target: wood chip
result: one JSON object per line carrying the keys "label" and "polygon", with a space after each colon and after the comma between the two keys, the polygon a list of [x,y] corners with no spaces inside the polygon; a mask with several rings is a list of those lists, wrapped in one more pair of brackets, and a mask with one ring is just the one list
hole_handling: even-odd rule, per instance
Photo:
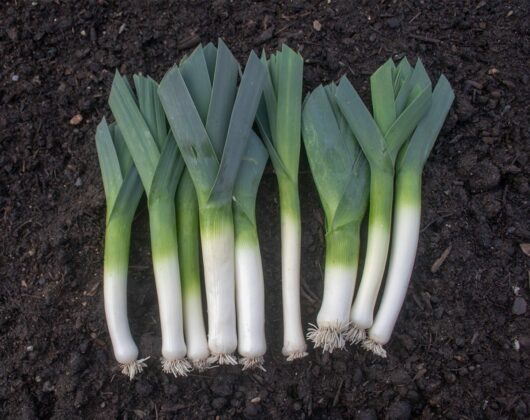
{"label": "wood chip", "polygon": [[317,20],[314,20],[313,23],[313,29],[316,31],[321,31],[322,27],[321,23]]}
{"label": "wood chip", "polygon": [[522,251],[525,255],[530,256],[530,243],[522,243],[521,242],[520,247]]}
{"label": "wood chip", "polygon": [[451,244],[449,247],[445,249],[441,255],[433,264],[431,268],[431,273],[436,273],[440,268],[451,252],[452,246]]}
{"label": "wood chip", "polygon": [[81,114],[76,114],[69,120],[70,125],[75,125],[73,126],[80,124],[83,120],[83,118]]}
{"label": "wood chip", "polygon": [[197,34],[193,33],[183,38],[178,42],[177,47],[179,50],[186,49],[196,46],[200,41],[200,37]]}

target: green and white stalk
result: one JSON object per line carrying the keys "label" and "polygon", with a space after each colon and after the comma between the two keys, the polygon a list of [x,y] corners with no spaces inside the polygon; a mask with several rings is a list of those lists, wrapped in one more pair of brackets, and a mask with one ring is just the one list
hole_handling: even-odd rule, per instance
{"label": "green and white stalk", "polygon": [[157,85],[153,80],[140,76],[135,76],[134,80],[137,94],[137,102],[134,97],[130,86],[117,72],[113,82],[109,103],[114,116],[123,136],[141,179],[148,198],[148,204],[152,254],[159,308],[162,337],[162,365],[164,372],[171,373],[175,376],[186,376],[192,366],[186,359],[187,348],[184,339],[180,277],[176,224],[175,193],[184,165],[179,156],[177,145],[168,130],[163,111],[157,95]]}
{"label": "green and white stalk", "polygon": [[170,125],[195,187],[198,196],[200,230],[208,311],[208,342],[211,354],[210,361],[222,364],[237,364],[233,353],[237,347],[235,300],[234,235],[232,207],[232,194],[241,160],[243,156],[261,94],[265,71],[258,58],[251,53],[238,88],[237,79],[240,70],[237,62],[225,45],[219,40],[214,68],[208,64],[206,57],[211,57],[212,48],[206,55],[200,46],[186,62],[193,64],[186,77],[186,70],[175,67],[164,76],[158,92]]}
{"label": "green and white stalk", "polygon": [[104,298],[106,319],[115,357],[122,369],[122,373],[128,376],[131,380],[146,367],[145,361],[149,358],[138,359],[138,349],[132,337],[128,323],[127,310],[127,277],[131,231],[131,227],[136,209],[143,192],[143,188],[137,171],[132,162],[131,158],[119,129],[113,124],[109,127],[104,117],[96,129],[96,144],[101,170],[107,205],[104,256]]}
{"label": "green and white stalk", "polygon": [[210,354],[207,339],[203,315],[201,291],[200,264],[198,204],[195,190],[189,172],[185,170],[179,183],[176,196],[177,230],[179,238],[179,254],[180,270],[183,298],[183,308],[185,339],[187,346],[187,358],[200,372],[209,366],[208,359]]}
{"label": "green and white stalk", "polygon": [[324,211],[326,222],[326,248],[323,302],[317,317],[317,326],[311,326],[307,337],[314,342],[315,348],[321,347],[325,351],[331,352],[345,347],[345,334],[348,330],[350,313],[355,287],[359,257],[360,237],[360,226],[368,203],[369,169],[366,160],[356,140],[339,110],[334,97],[336,86],[332,84],[325,87],[319,86],[306,98],[303,111],[303,137],[307,156]]}
{"label": "green and white stalk", "polygon": [[394,84],[397,71],[393,62],[389,60],[371,76],[371,88],[374,117],[372,117],[359,96],[345,77],[342,78],[336,92],[337,103],[367,158],[370,166],[370,199],[367,248],[364,269],[359,288],[352,307],[350,319],[352,323],[348,336],[349,340],[355,343],[360,342],[366,337],[365,330],[373,324],[373,314],[381,282],[384,274],[390,241],[394,179],[394,166],[398,151],[411,134],[422,117],[429,108],[431,100],[431,83],[419,59],[411,79],[416,80],[407,99],[407,104],[399,114],[396,107]]}
{"label": "green and white stalk", "polygon": [[267,151],[257,136],[252,132],[239,170],[234,192],[234,200],[235,256],[236,301],[238,336],[238,353],[242,356],[239,361],[243,366],[243,370],[256,368],[264,370],[263,365],[263,356],[266,352],[265,325],[265,298],[263,272],[255,214],[256,197],[259,185],[268,157]]}
{"label": "green and white stalk", "polygon": [[437,138],[454,99],[454,94],[449,83],[445,77],[441,76],[432,94],[432,103],[428,112],[419,123],[411,138],[403,147],[398,157],[396,165],[396,190],[392,239],[389,266],[383,296],[376,315],[374,323],[368,333],[369,337],[363,342],[363,347],[382,357],[386,357],[386,352],[383,347],[390,339],[401,308],[404,301],[414,265],[420,230],[421,204],[421,189],[423,168]]}
{"label": "green and white stalk", "polygon": [[284,44],[281,52],[272,55],[267,60],[264,52],[262,56],[262,61],[268,70],[264,90],[263,100],[258,111],[257,120],[262,138],[267,148],[276,173],[279,187],[281,224],[282,290],[284,336],[282,353],[291,361],[307,355],[307,348],[302,327],[300,299],[301,226],[301,221],[298,184],[298,175],[301,140],[301,115],[303,64],[303,58]]}

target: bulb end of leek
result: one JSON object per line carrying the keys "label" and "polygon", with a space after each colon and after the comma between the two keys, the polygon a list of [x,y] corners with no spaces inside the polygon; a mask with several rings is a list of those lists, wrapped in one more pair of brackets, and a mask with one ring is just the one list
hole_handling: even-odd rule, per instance
{"label": "bulb end of leek", "polygon": [[203,372],[211,367],[211,364],[208,358],[203,358],[205,359],[192,360],[191,362],[193,366],[193,368],[199,372]]}
{"label": "bulb end of leek", "polygon": [[210,357],[208,358],[208,362],[209,364],[230,365],[237,365],[237,361],[236,357],[232,354],[226,353],[212,353]]}
{"label": "bulb end of leek", "polygon": [[331,353],[336,349],[344,349],[346,342],[345,334],[347,333],[349,325],[348,323],[332,323],[334,324],[321,325],[317,326],[311,323],[307,335],[307,339],[313,342],[315,348],[322,348],[322,351]]}
{"label": "bulb end of leek", "polygon": [[161,358],[162,369],[164,373],[172,374],[176,377],[183,377],[187,376],[192,369],[190,362],[186,359],[182,359],[168,360],[164,358]]}
{"label": "bulb end of leek", "polygon": [[387,357],[387,353],[383,346],[375,341],[369,338],[365,339],[362,343],[362,347],[366,350],[371,352],[376,355],[380,357],[385,358]]}
{"label": "bulb end of leek", "polygon": [[266,372],[266,370],[263,366],[264,360],[263,356],[259,356],[245,357],[247,356],[239,358],[239,362],[242,366],[243,364],[242,370],[252,370],[259,369],[265,372]]}
{"label": "bulb end of leek", "polygon": [[347,340],[352,344],[357,344],[363,342],[366,338],[366,331],[356,325],[351,325],[349,330],[348,331],[345,335],[346,340]]}
{"label": "bulb end of leek", "polygon": [[124,363],[120,364],[121,373],[129,377],[130,380],[132,381],[136,375],[143,372],[143,368],[147,367],[146,361],[150,358],[148,356],[147,358],[139,359],[128,363]]}
{"label": "bulb end of leek", "polygon": [[286,354],[285,350],[283,353],[287,358],[286,357],[287,362],[292,362],[292,361],[306,357],[309,354],[305,351],[294,351],[290,353]]}

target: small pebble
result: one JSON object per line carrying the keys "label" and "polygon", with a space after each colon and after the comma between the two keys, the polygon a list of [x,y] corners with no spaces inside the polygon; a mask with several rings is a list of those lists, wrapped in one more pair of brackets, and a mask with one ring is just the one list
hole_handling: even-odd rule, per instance
{"label": "small pebble", "polygon": [[43,385],[43,391],[46,392],[50,392],[54,391],[54,387],[51,383],[50,381],[45,381]]}
{"label": "small pebble", "polygon": [[512,313],[515,315],[522,315],[526,313],[527,309],[527,304],[526,300],[522,297],[516,297],[513,304],[512,309]]}
{"label": "small pebble", "polygon": [[11,78],[13,82],[17,82],[19,80],[19,76],[15,74],[11,76],[13,77]]}

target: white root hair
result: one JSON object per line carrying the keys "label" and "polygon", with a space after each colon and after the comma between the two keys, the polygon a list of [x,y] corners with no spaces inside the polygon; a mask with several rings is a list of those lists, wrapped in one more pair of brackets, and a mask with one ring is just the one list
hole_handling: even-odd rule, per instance
{"label": "white root hair", "polygon": [[351,325],[349,329],[345,334],[345,338],[352,344],[357,344],[363,342],[366,338],[366,332],[365,330],[360,328],[355,325]]}
{"label": "white root hair", "polygon": [[288,355],[286,360],[289,362],[302,358],[308,355],[308,353],[304,351],[296,351],[294,352],[293,352]]}
{"label": "white root hair", "polygon": [[129,377],[132,381],[137,374],[142,373],[143,369],[147,367],[146,361],[150,358],[148,356],[147,358],[135,360],[129,363],[124,363],[120,364],[121,373]]}
{"label": "white root hair", "polygon": [[225,353],[212,353],[210,357],[207,360],[210,365],[214,364],[225,365],[237,365],[237,360],[235,356],[231,354]]}
{"label": "white root hair", "polygon": [[187,376],[192,369],[190,362],[186,359],[168,360],[164,358],[161,358],[162,369],[164,373],[172,374],[176,377]]}
{"label": "white root hair", "polygon": [[259,369],[265,372],[266,372],[266,370],[263,366],[264,360],[263,356],[259,356],[249,357],[246,356],[239,359],[239,363],[243,365],[242,370],[245,371],[243,370]]}
{"label": "white root hair", "polygon": [[313,324],[309,324],[310,326],[308,330],[307,337],[309,340],[313,341],[315,348],[322,348],[324,352],[332,353],[336,349],[344,349],[346,342],[345,334],[348,331],[349,323],[335,323],[322,326],[317,326]]}
{"label": "white root hair", "polygon": [[202,372],[212,367],[208,358],[202,358],[204,359],[192,360],[191,361],[193,368],[200,372]]}
{"label": "white root hair", "polygon": [[362,346],[364,349],[369,351],[380,357],[385,358],[387,357],[387,353],[385,349],[384,349],[382,345],[369,338],[367,338],[362,342]]}

